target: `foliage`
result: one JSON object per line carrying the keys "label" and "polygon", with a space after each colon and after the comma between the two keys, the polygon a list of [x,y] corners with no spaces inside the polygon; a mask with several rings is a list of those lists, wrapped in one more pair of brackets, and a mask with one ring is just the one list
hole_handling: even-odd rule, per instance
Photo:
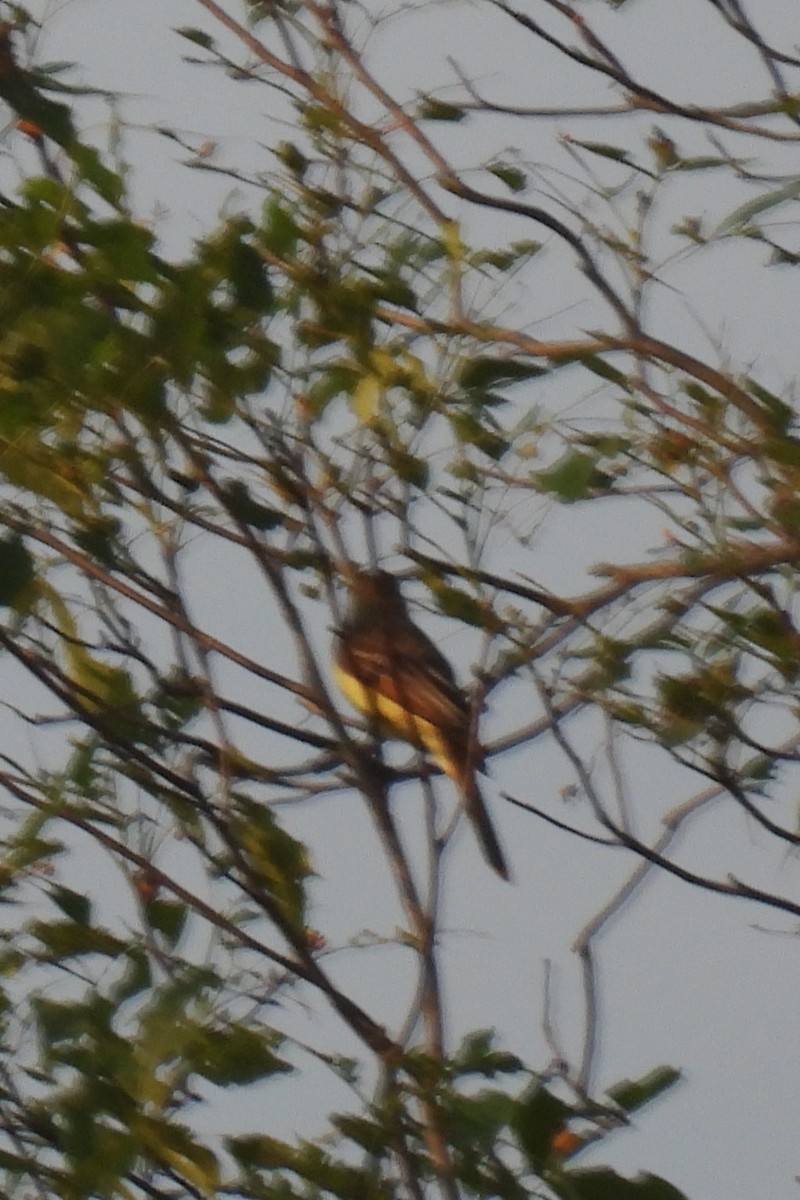
{"label": "foliage", "polygon": [[[258,201],[224,218],[182,254],[169,253],[137,211],[127,170],[81,132],[81,95],[33,55],[34,18],[8,3],[0,36],[0,95],[30,162],[0,210],[0,630],[9,734],[0,767],[5,804],[0,888],[10,917],[2,942],[0,1191],[41,1197],[294,1196],[486,1195],[662,1200],[682,1194],[658,1176],[575,1165],[574,1155],[607,1139],[679,1077],[669,1065],[595,1095],[591,1022],[583,1055],[535,1070],[479,1032],[453,1049],[439,969],[442,892],[458,870],[427,767],[391,765],[331,694],[318,629],[337,623],[350,564],[395,556],[414,596],[477,646],[476,706],[496,696],[502,730],[486,750],[501,767],[507,749],[556,747],[579,806],[567,821],[557,797],[545,812],[514,796],[532,826],[545,817],[569,833],[602,837],[689,882],[797,916],[791,897],[681,865],[670,842],[687,816],[720,797],[785,847],[798,844],[792,794],[800,736],[797,705],[800,446],[792,398],[739,362],[711,361],[661,335],[647,308],[669,258],[746,240],[790,268],[799,261],[790,236],[768,227],[771,214],[794,212],[800,183],[742,156],[797,139],[796,58],[775,49],[734,6],[714,5],[716,19],[770,66],[774,91],[749,105],[690,107],[639,82],[599,32],[611,6],[621,29],[637,6],[546,2],[554,29],[497,0],[486,13],[584,72],[602,96],[578,115],[613,119],[616,141],[547,135],[574,172],[560,192],[544,169],[502,149],[462,172],[454,140],[504,110],[463,78],[457,95],[391,98],[360,48],[363,30],[348,6],[287,0],[224,7],[198,0],[198,26],[180,29],[182,44],[237,88],[247,81],[292,97],[293,140],[275,139],[270,173],[231,172]],[[327,917],[324,883],[291,813],[345,792],[362,796],[394,878],[404,923],[386,939],[414,961],[406,1020],[373,1014],[313,920]],[[333,1116],[324,1143],[280,1141],[260,1125],[204,1136],[196,1113],[236,1090],[282,1087],[310,1050],[314,1060],[355,1093],[355,1110]],[[641,523],[653,538],[642,559],[588,563],[585,587],[557,592],[538,582],[536,527],[567,510]],[[630,796],[613,788],[643,743],[678,770],[685,789],[658,837],[634,834]],[[539,339],[504,315],[507,294],[561,272],[589,299],[577,324],[567,309],[554,336]],[[691,213],[668,236],[656,219],[663,196],[705,171],[745,185],[747,198],[710,222]],[[426,798],[427,874],[404,844],[389,795],[411,779]],[[297,998],[314,1013],[331,1010],[350,1039],[341,1053],[338,1031],[312,1047],[290,1029]],[[471,245],[473,213],[514,218],[495,246]],[[535,133],[555,114],[515,112]],[[41,738],[41,753],[26,755],[19,729]]]}

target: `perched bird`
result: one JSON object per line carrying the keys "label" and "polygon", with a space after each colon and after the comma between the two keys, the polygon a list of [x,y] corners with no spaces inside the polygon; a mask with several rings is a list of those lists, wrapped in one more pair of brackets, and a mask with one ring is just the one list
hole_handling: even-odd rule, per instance
{"label": "perched bird", "polygon": [[427,635],[411,620],[396,579],[384,571],[360,572],[351,579],[352,608],[338,633],[334,654],[334,676],[345,697],[386,736],[403,740],[428,753],[436,764],[454,781],[462,794],[465,810],[476,831],[485,858],[503,879],[509,879],[507,864],[477,782],[475,773],[483,767],[482,753],[473,736],[470,703],[457,684],[450,665]]}

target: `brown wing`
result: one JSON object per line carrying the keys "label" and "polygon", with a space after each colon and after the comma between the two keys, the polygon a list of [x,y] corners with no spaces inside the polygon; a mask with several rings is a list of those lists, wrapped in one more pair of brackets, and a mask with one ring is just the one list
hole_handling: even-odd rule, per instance
{"label": "brown wing", "polygon": [[466,698],[456,682],[449,664],[430,640],[418,628],[394,627],[390,633],[382,628],[361,629],[350,634],[340,646],[337,657],[341,666],[364,686],[391,700],[412,716],[422,718],[442,731],[461,730],[468,726],[470,713]]}

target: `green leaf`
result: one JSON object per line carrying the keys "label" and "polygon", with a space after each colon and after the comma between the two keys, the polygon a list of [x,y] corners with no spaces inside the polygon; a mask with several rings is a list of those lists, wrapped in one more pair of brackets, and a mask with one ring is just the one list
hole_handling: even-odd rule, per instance
{"label": "green leaf", "polygon": [[686,1195],[661,1178],[647,1173],[640,1174],[633,1179],[626,1179],[607,1167],[568,1171],[550,1182],[556,1194],[564,1200],[687,1200]]}
{"label": "green leaf", "polygon": [[207,1036],[186,1048],[187,1062],[191,1069],[220,1087],[249,1084],[273,1075],[291,1073],[293,1067],[275,1052],[275,1047],[280,1044],[281,1036],[269,1029],[257,1030],[240,1025],[232,1025],[225,1028],[211,1027],[206,1031]]}
{"label": "green leaf", "polygon": [[599,470],[594,456],[578,450],[570,450],[551,468],[534,474],[534,478],[539,488],[544,492],[553,494],[566,503],[571,503],[585,499],[593,490],[608,485],[609,477]]}
{"label": "green leaf", "polygon": [[[796,635],[793,627],[781,612],[768,608],[757,607],[745,613],[735,613],[730,610],[709,605],[709,611],[730,629],[735,637],[743,639],[768,651],[773,657],[774,666],[788,679],[796,678],[800,665],[797,654]],[[781,518],[785,519],[782,511]]]}
{"label": "green leaf", "polygon": [[758,784],[775,778],[777,771],[777,765],[775,760],[765,755],[753,758],[741,768],[742,777],[747,780],[752,780]]}
{"label": "green leaf", "polygon": [[104,723],[112,730],[132,737],[141,737],[146,731],[140,719],[140,711],[138,699],[131,677],[125,669],[104,662],[92,655],[76,642],[65,646],[64,650],[70,666],[70,678],[77,687],[74,702],[78,707],[101,715]]}
{"label": "green leaf", "polygon": [[260,22],[274,15],[276,7],[282,0],[246,0],[248,11],[248,21],[251,26],[254,26]]}
{"label": "green leaf", "polygon": [[[279,1176],[278,1192],[272,1186],[265,1197],[285,1198],[297,1194],[306,1197],[319,1197],[330,1194],[344,1200],[386,1200],[388,1193],[385,1188],[376,1185],[372,1172],[337,1161],[316,1144],[301,1142],[297,1147],[266,1135],[253,1135],[227,1139],[227,1147],[234,1158],[250,1171],[293,1172],[304,1185],[300,1192],[288,1191],[283,1175]],[[387,1129],[384,1133],[384,1150],[391,1142],[391,1132]]]}
{"label": "green leaf", "polygon": [[263,214],[263,223],[259,234],[264,247],[280,257],[291,257],[300,238],[300,230],[291,213],[274,194],[265,204]]}
{"label": "green leaf", "polygon": [[407,451],[389,447],[386,452],[388,461],[397,474],[398,478],[422,491],[426,489],[429,480],[430,472],[429,463],[424,459],[414,455]]}
{"label": "green leaf", "polygon": [[709,391],[694,381],[688,381],[682,384],[683,391],[698,403],[707,418],[715,419],[724,405],[722,399],[719,394]]}
{"label": "green leaf", "polygon": [[498,461],[506,454],[509,448],[509,443],[508,439],[482,421],[475,415],[469,412],[452,411],[448,415],[450,423],[459,441],[466,445],[471,445],[493,460]]}
{"label": "green leaf", "polygon": [[697,156],[693,157],[682,158],[674,165],[673,169],[681,171],[695,171],[711,169],[729,166],[727,160],[714,156]]}
{"label": "green leaf", "polygon": [[81,925],[88,926],[91,919],[91,902],[86,896],[63,886],[54,884],[50,886],[49,893],[50,897],[62,912],[72,920]]}
{"label": "green leaf", "polygon": [[165,937],[170,946],[175,947],[186,925],[188,914],[187,906],[177,901],[165,900],[154,898],[146,901],[144,908],[146,918],[150,926]]}
{"label": "green leaf", "polygon": [[542,243],[531,240],[523,240],[512,243],[508,250],[479,250],[472,253],[470,257],[471,263],[477,267],[488,266],[501,271],[506,271],[519,263],[523,260],[531,257],[542,248]]}
{"label": "green leaf", "polygon": [[524,1064],[513,1054],[495,1049],[496,1034],[493,1029],[476,1031],[466,1036],[454,1055],[452,1067],[455,1075],[477,1074],[491,1077],[499,1073],[514,1073],[524,1070]]}
{"label": "green leaf", "polygon": [[241,851],[245,854],[251,867],[255,871],[284,911],[287,918],[298,928],[304,927],[305,899],[303,882],[310,873],[305,846],[293,838],[279,825],[271,811],[266,806],[241,795],[237,800],[237,812],[231,820],[231,830]]}
{"label": "green leaf", "polygon": [[118,1189],[123,1178],[137,1156],[139,1148],[135,1139],[129,1130],[112,1127],[104,1118],[103,1108],[110,1089],[96,1080],[93,1085],[86,1083],[91,1073],[86,1070],[84,1084],[63,1106],[60,1116],[58,1141],[68,1163],[69,1172],[62,1185],[61,1195],[71,1200],[124,1194]]}
{"label": "green leaf", "polygon": [[541,1085],[536,1084],[519,1102],[513,1115],[511,1124],[518,1142],[534,1171],[539,1171],[551,1160],[553,1137],[573,1114],[571,1108]]}
{"label": "green leaf", "polygon": [[517,167],[501,162],[493,162],[486,167],[488,171],[503,182],[511,192],[518,193],[525,190],[528,181],[525,173]]}
{"label": "green leaf", "polygon": [[237,479],[222,485],[221,489],[227,507],[232,516],[248,525],[263,531],[274,529],[283,524],[284,516],[280,511],[255,500],[246,484],[243,480]]}
{"label": "green leaf", "polygon": [[27,606],[26,601],[30,595],[31,587],[35,578],[35,567],[33,558],[25,547],[21,538],[15,534],[0,540],[0,605],[12,607],[20,611]]}
{"label": "green leaf", "polygon": [[3,856],[0,862],[0,883],[7,885],[14,882],[15,878],[31,873],[30,868],[36,866],[42,875],[47,875],[48,865],[65,850],[62,844],[39,836],[47,818],[43,812],[35,812],[20,827],[15,838],[5,843]]}
{"label": "green leaf", "polygon": [[752,379],[747,379],[747,385],[749,390],[763,406],[772,417],[775,425],[776,432],[785,433],[796,417],[796,410],[782,398],[774,394]]}
{"label": "green leaf", "polygon": [[173,1121],[138,1114],[132,1123],[132,1129],[143,1146],[155,1159],[176,1171],[179,1177],[185,1178],[206,1196],[216,1196],[220,1183],[220,1170],[216,1157],[208,1147],[198,1142],[186,1128]]}
{"label": "green leaf", "polygon": [[72,141],[66,148],[69,155],[77,169],[80,179],[90,184],[101,198],[113,207],[118,208],[124,192],[124,183],[119,175],[105,166],[98,151],[93,147]]}
{"label": "green leaf", "polygon": [[375,278],[368,285],[370,292],[376,300],[415,311],[419,308],[417,297],[411,286],[401,277],[392,271],[375,269],[372,273]]}
{"label": "green leaf", "polygon": [[444,584],[438,581],[432,581],[431,585],[436,597],[437,603],[442,613],[477,628],[485,628],[488,614],[485,606],[473,595],[459,588]]}
{"label": "green leaf", "polygon": [[31,1171],[32,1161],[4,1150],[0,1150],[0,1169],[11,1172],[18,1175],[30,1175]]}
{"label": "green leaf", "polygon": [[447,1092],[441,1103],[448,1116],[448,1123],[454,1143],[471,1155],[477,1150],[491,1152],[502,1130],[508,1126],[516,1114],[517,1104],[513,1097],[502,1091],[488,1089],[466,1096]]}
{"label": "green leaf", "polygon": [[4,68],[0,74],[0,96],[18,116],[30,122],[70,154],[76,142],[75,130],[70,110],[66,105],[52,101],[36,87],[31,73],[18,69],[15,63],[12,69]]}
{"label": "green leaf", "polygon": [[291,1169],[297,1160],[297,1151],[291,1144],[268,1135],[247,1135],[227,1138],[225,1143],[236,1161],[247,1167],[264,1170]]}
{"label": "green leaf", "polygon": [[368,1153],[380,1157],[387,1151],[387,1131],[380,1123],[361,1117],[349,1114],[333,1114],[330,1121],[342,1134]]}
{"label": "green leaf", "polygon": [[316,135],[330,133],[335,137],[341,136],[343,128],[342,118],[331,107],[324,103],[316,104],[297,100],[296,107],[301,125],[310,132]]}
{"label": "green leaf", "polygon": [[[779,437],[772,437],[765,439],[763,449],[765,457],[776,463],[795,468],[800,467],[800,439],[785,434]],[[763,528],[763,519],[758,523]]]}
{"label": "green leaf", "polygon": [[87,517],[83,523],[83,527],[76,528],[73,534],[73,541],[92,558],[103,565],[112,568],[118,565],[119,536],[122,530],[121,522],[114,518],[97,518]]}
{"label": "green leaf", "polygon": [[594,355],[584,355],[578,361],[588,370],[601,378],[617,384],[626,391],[630,393],[633,389],[628,377],[601,357]]}
{"label": "green leaf", "polygon": [[246,241],[237,237],[231,252],[229,264],[229,276],[234,289],[236,303],[241,307],[257,313],[264,313],[271,307],[273,292],[263,259]]}
{"label": "green leaf", "polygon": [[448,104],[429,95],[423,95],[420,99],[416,113],[417,119],[422,120],[457,122],[464,120],[467,115],[466,111],[457,106]]}
{"label": "green leaf", "polygon": [[461,367],[457,376],[457,383],[468,393],[482,392],[492,387],[507,386],[546,374],[547,369],[529,363],[525,363],[512,359],[476,355],[466,360]]}
{"label": "green leaf", "polygon": [[681,1071],[665,1065],[655,1068],[637,1080],[623,1080],[607,1090],[609,1098],[628,1113],[635,1111],[651,1101],[673,1086],[682,1079]]}
{"label": "green leaf", "polygon": [[740,232],[751,222],[752,218],[762,213],[787,202],[800,196],[800,177],[787,181],[782,187],[766,193],[740,206],[731,213],[719,223],[712,236],[720,236]]}
{"label": "green leaf", "polygon": [[153,979],[151,966],[147,953],[138,947],[128,947],[125,957],[125,968],[121,976],[109,989],[109,999],[115,1007],[150,988]]}
{"label": "green leaf", "polygon": [[37,957],[44,960],[60,961],[85,955],[96,954],[115,958],[124,952],[125,943],[106,930],[77,924],[73,921],[65,922],[51,922],[37,921],[31,923],[28,928],[31,935],[41,943],[45,950],[37,953]]}
{"label": "green leaf", "polygon": [[354,367],[339,363],[333,363],[318,375],[309,389],[308,395],[309,403],[316,414],[320,414],[331,400],[342,393],[352,395],[361,377],[359,373]]}
{"label": "green leaf", "polygon": [[102,266],[106,280],[132,280],[157,284],[162,277],[157,258],[153,251],[154,236],[151,230],[125,219],[121,218],[107,221],[97,221],[84,224],[81,236],[82,242],[94,249],[96,253],[84,259],[83,267],[94,276],[98,274],[98,267]]}
{"label": "green leaf", "polygon": [[294,142],[283,141],[271,151],[285,167],[286,166],[297,179],[302,180],[305,175],[310,162]]}
{"label": "green leaf", "polygon": [[632,165],[627,148],[625,148],[610,144],[592,141],[587,141],[569,137],[568,141],[570,145],[576,145],[598,156],[628,165]]}
{"label": "green leaf", "polygon": [[173,30],[177,35],[206,50],[213,50],[215,46],[214,40],[209,34],[202,30],[194,27],[180,27]]}
{"label": "green leaf", "polygon": [[385,392],[384,384],[380,378],[372,373],[362,377],[353,390],[351,402],[352,409],[359,422],[365,425],[371,424],[379,415]]}

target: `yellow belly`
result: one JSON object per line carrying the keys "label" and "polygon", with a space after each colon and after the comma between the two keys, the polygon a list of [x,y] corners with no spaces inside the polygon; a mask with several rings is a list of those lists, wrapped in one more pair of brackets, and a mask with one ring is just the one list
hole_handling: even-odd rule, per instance
{"label": "yellow belly", "polygon": [[382,736],[405,741],[419,749],[426,751],[441,769],[452,778],[455,774],[455,766],[448,752],[440,730],[428,721],[409,712],[396,702],[367,688],[337,664],[334,668],[334,676],[338,686],[351,705],[373,725]]}

